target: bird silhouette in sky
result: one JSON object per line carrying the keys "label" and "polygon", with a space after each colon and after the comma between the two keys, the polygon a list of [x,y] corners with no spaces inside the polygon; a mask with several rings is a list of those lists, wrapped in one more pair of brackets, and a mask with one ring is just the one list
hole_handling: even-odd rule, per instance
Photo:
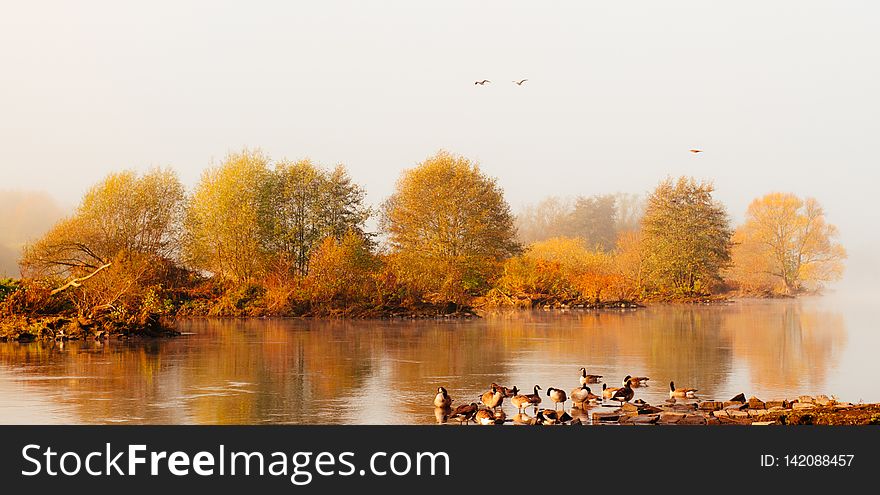
{"label": "bird silhouette in sky", "polygon": [[491,83],[491,81],[485,79],[481,81],[475,81],[474,85],[483,85],[486,83]]}
{"label": "bird silhouette in sky", "polygon": [[695,154],[700,153],[703,151],[699,149],[689,149],[690,152]]}
{"label": "bird silhouette in sky", "polygon": [[527,79],[523,79],[519,81],[511,81],[514,83],[519,86],[520,86],[525,82],[529,80]]}

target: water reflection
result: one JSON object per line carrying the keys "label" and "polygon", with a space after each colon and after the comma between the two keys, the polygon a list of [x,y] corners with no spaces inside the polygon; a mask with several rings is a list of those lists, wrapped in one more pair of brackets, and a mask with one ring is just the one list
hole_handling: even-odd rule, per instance
{"label": "water reflection", "polygon": [[[581,365],[616,386],[625,374],[650,376],[649,386],[636,389],[636,397],[654,403],[667,398],[668,382],[699,388],[702,396],[726,399],[740,392],[770,398],[795,396],[801,393],[834,393],[847,400],[880,399],[880,390],[827,390],[829,376],[836,386],[850,381],[840,359],[849,345],[843,311],[808,301],[743,302],[727,306],[660,306],[629,312],[521,312],[492,315],[480,321],[459,322],[258,320],[194,320],[180,325],[189,335],[167,341],[47,344],[0,344],[0,423],[106,423],[110,422],[219,424],[230,423],[288,423],[401,424],[446,422],[446,413],[434,411],[431,404],[438,385],[446,386],[456,405],[476,402],[492,381],[530,392],[534,384],[568,390],[577,386]],[[503,409],[513,418],[517,411],[506,399]],[[859,326],[858,336],[870,329]]]}

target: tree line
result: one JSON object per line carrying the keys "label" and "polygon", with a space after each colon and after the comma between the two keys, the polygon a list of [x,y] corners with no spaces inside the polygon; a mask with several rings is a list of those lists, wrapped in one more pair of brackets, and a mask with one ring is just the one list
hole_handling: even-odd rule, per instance
{"label": "tree line", "polygon": [[[222,163],[205,171],[195,188],[188,193],[172,169],[155,169],[142,174],[126,171],[112,174],[86,192],[77,210],[24,249],[20,264],[23,280],[5,284],[0,309],[6,315],[68,312],[90,317],[108,315],[121,320],[142,320],[160,315],[300,315],[379,316],[398,314],[453,312],[478,306],[597,305],[624,302],[691,299],[732,292],[755,295],[793,295],[816,290],[841,277],[846,254],[817,200],[774,192],[751,202],[743,224],[734,228],[725,207],[713,198],[713,184],[686,177],[664,179],[646,198],[624,194],[545,200],[515,216],[497,183],[468,158],[442,151],[400,174],[394,193],[375,209],[365,204],[365,190],[351,179],[345,167],[325,168],[307,160],[274,162],[260,152],[247,150],[229,155]],[[377,217],[379,232],[368,232],[367,221]]]}

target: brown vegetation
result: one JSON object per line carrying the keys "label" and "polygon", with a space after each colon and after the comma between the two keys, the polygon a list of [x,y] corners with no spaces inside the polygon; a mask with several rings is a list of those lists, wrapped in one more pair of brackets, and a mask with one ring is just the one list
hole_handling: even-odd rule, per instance
{"label": "brown vegetation", "polygon": [[341,165],[327,170],[307,160],[273,162],[260,152],[244,150],[206,172],[189,197],[173,171],[157,169],[141,175],[129,171],[112,174],[89,191],[73,215],[58,222],[44,236],[25,248],[21,261],[22,281],[0,283],[0,308],[7,325],[30,327],[27,319],[54,316],[100,322],[111,327],[154,328],[176,315],[241,316],[366,316],[470,314],[473,306],[603,307],[657,300],[706,300],[732,287],[744,293],[791,294],[816,290],[842,273],[845,254],[816,200],[803,201],[790,194],[772,194],[751,203],[745,224],[734,231],[724,207],[713,199],[713,184],[685,178],[663,180],[644,202],[636,196],[619,194],[578,198],[569,202],[552,198],[514,218],[497,182],[467,158],[441,151],[400,176],[396,190],[381,206],[380,225],[386,241],[380,245],[364,226],[373,212],[364,203],[365,194]]}

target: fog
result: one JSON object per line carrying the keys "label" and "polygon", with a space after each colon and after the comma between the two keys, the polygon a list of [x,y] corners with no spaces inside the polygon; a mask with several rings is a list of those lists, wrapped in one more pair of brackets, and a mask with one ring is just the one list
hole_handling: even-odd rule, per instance
{"label": "fog", "polygon": [[[309,158],[327,165],[345,163],[376,205],[391,192],[399,172],[442,148],[479,160],[485,171],[498,178],[515,210],[550,195],[569,196],[619,192],[645,193],[667,175],[690,175],[715,181],[718,196],[738,223],[751,199],[775,190],[818,198],[851,254],[847,273],[837,291],[861,291],[873,287],[880,273],[877,209],[870,202],[877,186],[875,136],[880,135],[880,66],[873,62],[880,37],[876,26],[880,5],[866,1],[739,2],[725,5],[701,1],[555,2],[551,5],[526,1],[367,2],[330,0],[312,3],[159,1],[136,6],[107,1],[8,3],[0,22],[0,190],[41,191],[70,208],[88,187],[113,170],[171,165],[191,187],[205,168],[244,146],[258,147],[274,158]],[[28,214],[3,210],[0,227]],[[5,250],[23,240],[4,240]],[[477,87],[472,82],[485,78],[493,82]],[[521,87],[509,81],[529,78]]]}

